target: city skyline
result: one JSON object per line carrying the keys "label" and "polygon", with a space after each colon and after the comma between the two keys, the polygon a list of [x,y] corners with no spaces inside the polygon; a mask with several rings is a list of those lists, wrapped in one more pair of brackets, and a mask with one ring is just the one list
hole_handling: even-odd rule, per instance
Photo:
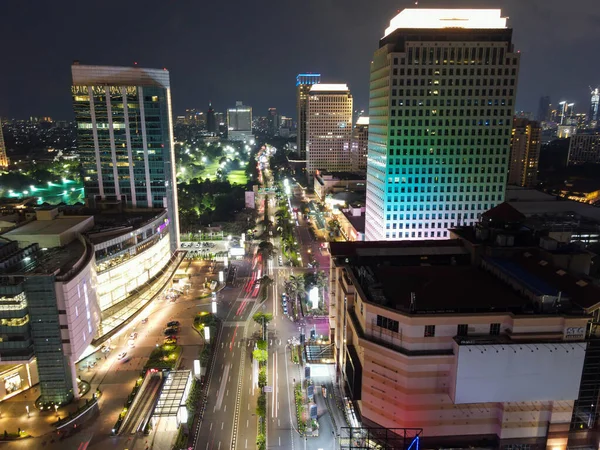
{"label": "city skyline", "polygon": [[[3,73],[0,108],[0,116],[23,118],[33,115],[48,115],[60,119],[73,119],[70,103],[61,93],[69,81],[69,66],[76,58],[87,64],[138,65],[142,67],[166,67],[172,74],[174,113],[178,113],[188,108],[207,109],[209,100],[217,111],[224,111],[240,97],[253,106],[256,115],[266,115],[269,107],[276,107],[281,114],[295,115],[295,91],[289,87],[299,72],[310,71],[328,74],[324,82],[347,82],[352,91],[357,109],[367,109],[369,65],[377,41],[389,17],[412,3],[386,0],[373,5],[350,0],[341,11],[332,4],[310,1],[301,6],[277,4],[259,7],[253,4],[239,4],[231,12],[216,4],[207,5],[208,10],[198,15],[197,6],[185,2],[164,6],[145,4],[142,10],[136,2],[126,4],[124,14],[142,14],[144,19],[132,24],[140,38],[122,48],[122,33],[118,30],[100,39],[73,39],[74,34],[84,36],[86,28],[99,26],[100,16],[91,14],[95,5],[64,2],[65,7],[53,9],[43,4],[6,6],[7,26],[0,32],[5,42],[12,42],[4,51],[4,64],[19,69]],[[576,112],[589,112],[589,87],[599,83],[600,62],[585,56],[593,51],[593,40],[586,38],[593,29],[593,16],[581,13],[594,10],[592,0],[578,0],[566,11],[557,0],[545,3],[543,9],[536,3],[519,4],[511,0],[488,2],[464,0],[459,3],[444,1],[419,3],[419,7],[478,7],[501,8],[503,15],[509,17],[508,26],[514,29],[515,49],[526,55],[520,76],[516,109],[536,112],[540,96],[549,95],[554,103],[567,98],[575,103]],[[259,40],[244,38],[244,32],[260,21],[262,27],[287,38],[273,41],[266,52]],[[199,32],[221,36],[198,52],[186,51],[191,37]],[[143,23],[164,20],[164,33],[149,35]],[[65,9],[71,14],[70,26],[58,29],[49,25],[57,22]],[[344,28],[329,27],[331,17],[342,13]],[[553,54],[569,54],[569,64],[556,65]],[[221,16],[226,17],[230,24],[227,35],[218,30]],[[230,56],[233,41],[238,45],[239,56],[234,67]],[[308,34],[302,27],[305,17],[316,17]],[[38,80],[41,66],[50,75]],[[549,35],[543,31],[559,28],[562,32]],[[121,48],[117,55],[113,51],[118,42]],[[239,83],[239,73],[244,73],[244,83]],[[351,48],[352,52],[335,50],[340,48]],[[272,59],[276,54],[278,63],[272,66]],[[296,17],[293,22],[282,17]],[[42,41],[53,48],[40,46]],[[318,48],[317,53],[307,48]]]}

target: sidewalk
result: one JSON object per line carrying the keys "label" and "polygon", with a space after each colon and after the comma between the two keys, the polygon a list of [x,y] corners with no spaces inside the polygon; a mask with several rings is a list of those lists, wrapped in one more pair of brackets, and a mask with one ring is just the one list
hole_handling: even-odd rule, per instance
{"label": "sidewalk", "polygon": [[[57,413],[54,411],[41,411],[34,407],[34,402],[40,396],[39,385],[34,387],[15,396],[3,402],[0,406],[0,434],[5,430],[9,433],[16,433],[19,428],[31,436],[37,437],[57,431],[53,424],[57,421]],[[74,412],[80,407],[84,405],[87,399],[91,399],[94,390],[89,391],[86,396],[74,401],[70,404],[60,408],[58,411],[58,415],[63,418]],[[29,408],[29,415],[27,412],[27,405]]]}

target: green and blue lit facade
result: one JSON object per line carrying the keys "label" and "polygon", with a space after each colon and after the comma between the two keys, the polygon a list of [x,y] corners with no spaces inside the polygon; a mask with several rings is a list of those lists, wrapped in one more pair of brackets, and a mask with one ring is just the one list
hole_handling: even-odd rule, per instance
{"label": "green and blue lit facade", "polygon": [[129,207],[146,208],[167,208],[171,231],[172,250],[178,249],[178,206],[177,197],[169,72],[165,70],[128,67],[90,66],[75,64],[72,68],[73,81],[72,94],[78,134],[78,149],[81,159],[86,198],[90,204],[113,201]]}
{"label": "green and blue lit facade", "polygon": [[448,239],[448,228],[475,223],[482,213],[504,201],[519,64],[519,54],[513,51],[512,30],[507,28],[478,29],[466,28],[397,28],[382,39],[371,64],[366,216],[366,240]]}

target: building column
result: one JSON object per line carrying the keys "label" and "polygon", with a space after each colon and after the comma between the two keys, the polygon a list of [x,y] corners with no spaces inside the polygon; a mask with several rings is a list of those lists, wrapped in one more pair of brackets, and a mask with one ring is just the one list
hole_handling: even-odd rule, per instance
{"label": "building column", "polygon": [[79,390],[77,380],[78,377],[77,372],[75,361],[73,358],[69,358],[69,364],[71,372],[72,381],[73,387],[74,399],[78,399],[82,396],[79,395]]}

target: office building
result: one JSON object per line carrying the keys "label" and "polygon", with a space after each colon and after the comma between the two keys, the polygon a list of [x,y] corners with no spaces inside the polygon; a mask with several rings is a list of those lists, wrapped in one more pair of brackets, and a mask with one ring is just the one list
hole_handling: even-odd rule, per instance
{"label": "office building", "polygon": [[551,105],[551,100],[549,96],[542,96],[539,101],[538,110],[536,120],[540,122],[546,121],[550,121]]}
{"label": "office building", "polygon": [[591,89],[590,110],[588,118],[590,122],[597,122],[599,118],[600,91],[600,88],[596,87],[597,88]]}
{"label": "office building", "polygon": [[366,240],[443,239],[448,237],[448,230],[458,224],[474,223],[482,213],[504,200],[519,63],[519,54],[513,50],[512,34],[499,10],[405,9],[392,19],[374,55],[371,65],[368,158],[367,167]]}
{"label": "office building", "polygon": [[568,160],[567,161],[568,165],[574,165],[588,163],[600,163],[600,134],[596,133],[591,134],[576,134],[572,135],[569,144]]}
{"label": "office building", "polygon": [[252,132],[252,109],[250,106],[246,106],[240,101],[236,101],[236,107],[228,109],[227,114],[228,139],[235,141],[244,141],[249,142],[254,138]]}
{"label": "office building", "polygon": [[573,429],[585,431],[596,425],[598,379],[594,375],[598,361],[597,350],[589,353],[587,336],[592,314],[598,314],[600,290],[585,274],[576,274],[567,267],[570,260],[589,266],[590,256],[576,248],[528,245],[534,238],[521,235],[522,216],[504,203],[483,215],[481,224],[456,231],[449,240],[330,243],[330,330],[340,388],[348,401],[359,411],[363,425],[388,428],[423,427],[422,448],[520,448],[565,450]]}
{"label": "office building", "polygon": [[206,116],[206,128],[209,133],[214,133],[215,135],[218,131],[218,126],[216,122],[215,113],[211,103],[209,101],[209,105],[208,110]]}
{"label": "office building", "polygon": [[367,166],[368,146],[368,140],[369,118],[365,116],[359,116],[355,124],[352,132],[351,151],[351,166],[353,171],[366,171]]}
{"label": "office building", "polygon": [[317,170],[321,170],[333,172],[347,172],[351,171],[350,148],[352,133],[352,112],[353,100],[347,84],[327,84],[319,83],[312,85],[308,96],[306,120],[306,167],[310,185],[312,185],[312,177]]}
{"label": "office building", "polygon": [[314,84],[320,83],[320,74],[309,74],[301,74],[297,75],[296,80],[297,132],[297,151],[300,157],[300,160],[306,160],[307,125],[307,116],[309,91]]}
{"label": "office building", "polygon": [[4,170],[8,169],[8,160],[6,147],[3,135],[2,127],[2,123],[0,119],[0,170]]}
{"label": "office building", "polygon": [[277,108],[269,108],[267,117],[268,127],[268,133],[273,136],[279,135],[280,121],[280,117],[277,112]]}
{"label": "office building", "polygon": [[82,166],[86,199],[91,206],[102,204],[107,205],[144,208],[166,208],[168,212],[172,252],[179,248],[179,227],[170,84],[169,71],[136,67],[93,66],[76,63],[72,67],[72,95],[77,128],[77,143]]}
{"label": "office building", "polygon": [[187,125],[201,128],[205,128],[206,124],[206,118],[203,112],[199,111],[194,108],[190,109],[186,109],[184,124]]}
{"label": "office building", "polygon": [[513,125],[508,180],[508,184],[526,187],[535,187],[537,180],[542,129],[539,123],[525,119],[513,119]]}

